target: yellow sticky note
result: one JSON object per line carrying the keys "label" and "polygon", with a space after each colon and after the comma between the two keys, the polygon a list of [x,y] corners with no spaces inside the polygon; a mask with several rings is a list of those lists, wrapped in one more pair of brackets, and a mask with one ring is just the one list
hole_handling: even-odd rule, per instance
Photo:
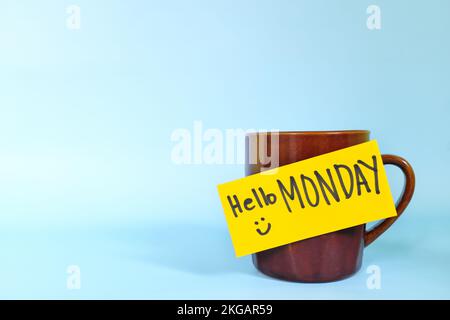
{"label": "yellow sticky note", "polygon": [[238,257],[327,233],[381,219],[396,216],[396,211],[378,146],[376,140],[368,142],[315,157],[219,185],[218,190],[236,254]]}

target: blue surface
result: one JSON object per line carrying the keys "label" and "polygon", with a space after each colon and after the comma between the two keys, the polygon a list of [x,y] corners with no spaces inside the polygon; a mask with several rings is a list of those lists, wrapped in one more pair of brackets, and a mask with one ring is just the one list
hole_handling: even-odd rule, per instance
{"label": "blue surface", "polygon": [[[66,28],[66,1],[5,1],[0,14],[0,298],[354,298],[450,298],[449,170],[450,140],[448,125],[450,117],[450,81],[449,2],[445,0],[409,1],[236,1],[76,1],[81,9],[81,29],[76,31]],[[402,155],[413,164],[417,177],[416,196],[404,215],[390,230],[366,250],[362,271],[350,279],[330,284],[308,285],[272,280],[255,272],[248,257],[235,259],[216,191],[216,184],[243,176],[241,165],[174,165],[171,160],[171,133],[178,128],[192,129],[194,120],[201,120],[205,128],[243,128],[293,130],[370,129],[383,152]],[[366,8],[372,3],[381,6],[382,30],[371,31],[366,28]],[[377,264],[382,270],[382,289],[366,289],[366,266]],[[66,289],[66,266],[74,264],[81,267],[81,290]],[[388,171],[391,187],[398,194],[402,181],[400,173],[390,167]]]}

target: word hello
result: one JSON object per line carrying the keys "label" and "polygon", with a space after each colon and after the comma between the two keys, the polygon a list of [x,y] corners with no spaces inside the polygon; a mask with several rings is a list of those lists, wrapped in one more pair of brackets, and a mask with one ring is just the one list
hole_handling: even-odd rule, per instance
{"label": "word hello", "polygon": [[[275,204],[281,196],[288,211],[292,212],[291,206],[293,201],[297,201],[301,208],[312,207],[317,207],[321,204],[325,203],[330,206],[333,200],[336,204],[344,199],[348,199],[355,195],[360,196],[363,192],[380,194],[377,159],[375,155],[371,159],[371,163],[367,163],[362,160],[357,160],[355,164],[351,167],[343,164],[335,164],[330,168],[326,168],[325,173],[321,173],[316,170],[313,172],[314,176],[308,176],[304,174],[300,174],[297,176],[289,176],[288,182],[277,179],[278,193],[274,192],[267,192],[260,187],[251,189],[252,197],[246,198],[242,201],[235,195],[226,197],[236,219],[239,214],[245,211],[251,211],[257,207],[262,208]],[[373,175],[373,184],[368,183],[367,175]]]}

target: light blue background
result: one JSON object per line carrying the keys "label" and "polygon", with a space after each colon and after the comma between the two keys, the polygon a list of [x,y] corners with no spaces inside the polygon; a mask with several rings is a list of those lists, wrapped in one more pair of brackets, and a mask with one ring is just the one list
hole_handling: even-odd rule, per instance
{"label": "light blue background", "polygon": [[[446,0],[410,1],[329,1],[251,1],[247,0],[181,1],[1,1],[0,18],[0,298],[283,298],[290,299],[341,298],[450,298],[450,262],[449,173],[450,139],[448,125],[450,117],[450,2]],[[241,165],[174,165],[171,161],[171,133],[177,128],[192,129],[194,120],[201,120],[205,128],[242,128],[296,130],[370,129],[383,152],[402,155],[414,165],[417,179],[416,194],[405,214],[386,234],[366,250],[362,271],[350,279],[330,284],[297,284],[270,279],[255,271],[249,257],[235,259],[216,191],[216,185],[243,176]],[[373,263],[382,268],[382,290],[367,290],[365,268]],[[371,3],[381,6],[382,30],[371,31],[366,28],[367,8]],[[66,28],[66,7],[74,3],[81,7],[81,30],[75,31]],[[72,264],[81,266],[81,290],[66,289],[66,267]],[[396,196],[401,188],[401,174],[394,169],[387,170]]]}

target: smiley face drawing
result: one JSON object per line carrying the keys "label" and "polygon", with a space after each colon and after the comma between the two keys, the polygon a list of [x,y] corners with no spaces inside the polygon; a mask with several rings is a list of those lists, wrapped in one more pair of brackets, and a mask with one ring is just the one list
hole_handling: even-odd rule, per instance
{"label": "smiley face drawing", "polygon": [[[267,227],[265,231],[264,232],[262,231],[258,228],[257,227],[256,231],[259,235],[263,236],[269,233],[269,232],[271,228],[271,224],[269,223],[267,223]],[[263,217],[262,216],[260,220],[263,222],[265,221],[265,218]],[[254,221],[255,225],[259,225],[259,222],[258,221]]]}

